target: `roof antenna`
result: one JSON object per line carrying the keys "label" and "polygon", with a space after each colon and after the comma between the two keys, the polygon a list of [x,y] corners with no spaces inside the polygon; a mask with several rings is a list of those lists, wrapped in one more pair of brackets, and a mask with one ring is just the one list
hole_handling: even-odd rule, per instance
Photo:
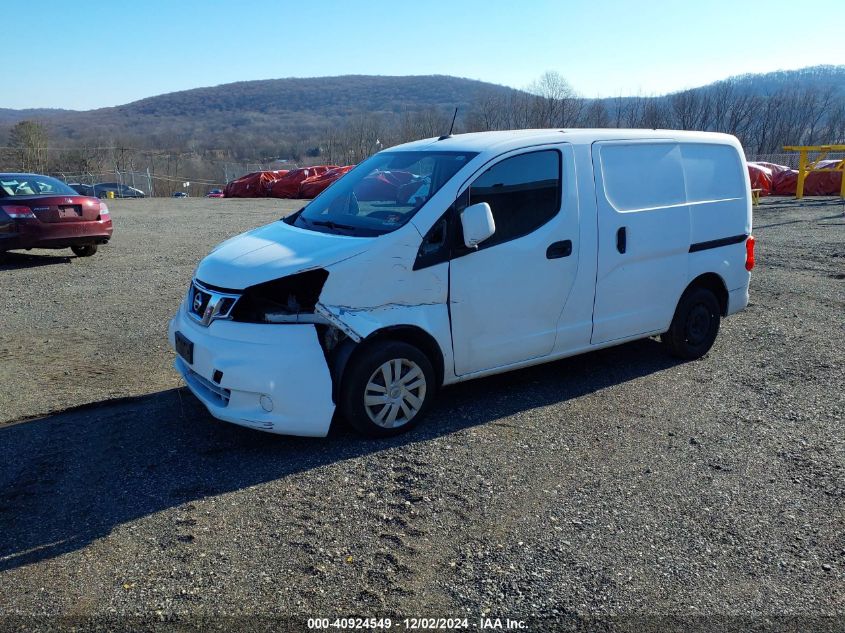
{"label": "roof antenna", "polygon": [[456,107],[450,127],[449,132],[445,135],[439,137],[438,140],[444,140],[451,137],[454,126],[455,120],[458,112],[458,108]]}

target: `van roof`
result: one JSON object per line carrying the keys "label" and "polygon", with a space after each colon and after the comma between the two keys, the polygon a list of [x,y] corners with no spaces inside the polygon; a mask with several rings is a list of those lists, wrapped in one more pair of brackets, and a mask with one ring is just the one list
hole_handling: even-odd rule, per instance
{"label": "van roof", "polygon": [[680,141],[730,144],[739,147],[737,139],[731,135],[709,132],[650,129],[627,129],[605,128],[590,129],[571,128],[567,129],[535,129],[479,132],[453,135],[442,140],[436,137],[416,141],[396,146],[390,149],[403,151],[422,150],[432,150],[486,152],[494,150],[501,152],[532,145],[541,145],[565,142],[577,145],[590,144],[597,141],[612,140],[657,139],[672,139]]}

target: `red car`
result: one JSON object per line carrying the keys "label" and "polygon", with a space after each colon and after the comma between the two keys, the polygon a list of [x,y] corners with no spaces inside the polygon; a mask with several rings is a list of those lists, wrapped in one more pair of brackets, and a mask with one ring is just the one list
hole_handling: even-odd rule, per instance
{"label": "red car", "polygon": [[112,236],[113,228],[108,208],[105,203],[94,197],[80,195],[66,184],[54,178],[33,174],[0,173],[0,254],[15,249],[47,248],[51,249],[70,248],[78,257],[87,257],[96,253],[98,245],[107,243]]}
{"label": "red car", "polygon": [[206,195],[207,198],[223,198],[224,196],[224,192],[220,189],[211,189]]}

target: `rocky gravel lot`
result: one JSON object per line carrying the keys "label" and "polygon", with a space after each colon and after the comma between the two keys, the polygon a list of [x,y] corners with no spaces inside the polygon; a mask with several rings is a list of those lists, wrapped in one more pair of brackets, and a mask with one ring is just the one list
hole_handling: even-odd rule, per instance
{"label": "rocky gravel lot", "polygon": [[298,208],[296,200],[185,200],[114,201],[115,240],[92,258],[77,259],[64,252],[13,253],[0,268],[0,487],[0,628],[159,626],[237,628],[262,622],[304,631],[306,617],[467,617],[472,630],[483,616],[523,620],[530,630],[845,630],[845,215],[837,199],[765,200],[755,213],[758,261],[748,310],[725,321],[713,351],[699,362],[677,363],[651,339],[444,390],[427,423],[407,436],[377,441],[362,439],[337,422],[327,440],[265,435],[215,421],[178,382],[165,338],[167,320],[179,304],[196,263],[217,241]]}

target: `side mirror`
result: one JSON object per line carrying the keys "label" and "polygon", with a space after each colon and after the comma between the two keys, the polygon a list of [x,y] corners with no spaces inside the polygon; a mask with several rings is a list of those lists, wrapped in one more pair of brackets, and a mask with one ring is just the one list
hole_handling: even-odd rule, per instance
{"label": "side mirror", "polygon": [[462,226],[465,245],[469,248],[477,248],[478,245],[492,236],[495,232],[495,224],[491,209],[488,203],[482,202],[466,207],[460,215]]}

